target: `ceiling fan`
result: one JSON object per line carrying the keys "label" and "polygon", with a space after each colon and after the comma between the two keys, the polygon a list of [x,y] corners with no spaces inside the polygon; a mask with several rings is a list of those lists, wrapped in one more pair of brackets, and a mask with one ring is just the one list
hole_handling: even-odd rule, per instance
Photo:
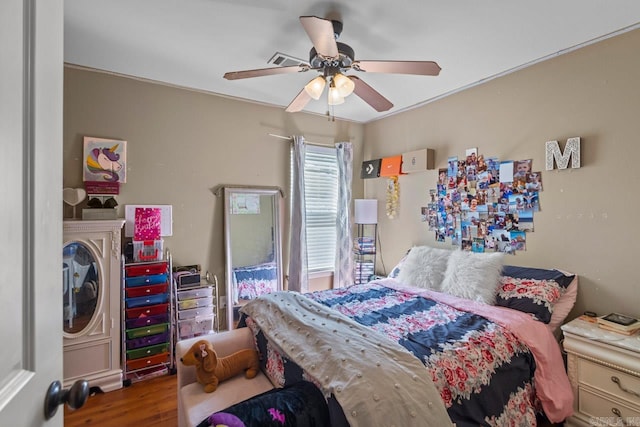
{"label": "ceiling fan", "polygon": [[321,74],[310,81],[291,102],[286,109],[287,113],[301,111],[311,99],[319,99],[325,88],[329,84],[328,105],[338,105],[343,103],[346,96],[354,93],[378,112],[387,111],[394,106],[391,102],[357,76],[344,74],[350,70],[361,72],[407,74],[437,76],[442,68],[435,62],[429,61],[387,61],[355,60],[354,50],[346,44],[336,41],[342,31],[342,22],[311,16],[300,16],[300,22],[313,44],[309,57],[309,64],[229,72],[224,74],[225,79],[232,80],[313,70]]}

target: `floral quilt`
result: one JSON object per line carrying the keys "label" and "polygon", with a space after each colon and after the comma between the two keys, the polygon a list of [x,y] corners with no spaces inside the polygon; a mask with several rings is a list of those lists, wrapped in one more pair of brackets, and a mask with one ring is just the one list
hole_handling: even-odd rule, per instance
{"label": "floral quilt", "polygon": [[[346,288],[310,293],[305,295],[396,341],[421,360],[428,370],[452,421],[458,426],[535,426],[540,406],[535,394],[534,380],[535,360],[528,347],[506,328],[477,314],[460,310],[428,298],[372,282]],[[275,384],[283,387],[308,378],[304,370],[286,358],[264,338],[250,318],[243,317],[240,324],[254,328],[259,349],[263,355],[263,369]]]}

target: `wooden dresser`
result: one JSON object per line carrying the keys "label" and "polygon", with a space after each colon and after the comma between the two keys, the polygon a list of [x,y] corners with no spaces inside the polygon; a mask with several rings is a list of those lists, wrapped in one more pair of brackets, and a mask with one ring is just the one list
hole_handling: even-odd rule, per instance
{"label": "wooden dresser", "polygon": [[640,426],[640,335],[626,336],[598,328],[597,324],[578,319],[561,326],[564,336],[563,347],[567,354],[567,370],[574,394],[574,415],[567,420],[566,425],[571,426]]}

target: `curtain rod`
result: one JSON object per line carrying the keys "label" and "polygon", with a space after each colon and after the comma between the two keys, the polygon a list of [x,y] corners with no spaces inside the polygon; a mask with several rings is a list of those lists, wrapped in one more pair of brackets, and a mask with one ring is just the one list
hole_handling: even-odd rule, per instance
{"label": "curtain rod", "polygon": [[[271,133],[267,134],[272,137],[273,137],[290,141],[293,141],[293,138],[289,136],[284,136]],[[309,141],[308,142],[305,138],[305,142],[308,144],[317,146],[332,147],[332,149],[335,145],[330,144],[326,144]]]}

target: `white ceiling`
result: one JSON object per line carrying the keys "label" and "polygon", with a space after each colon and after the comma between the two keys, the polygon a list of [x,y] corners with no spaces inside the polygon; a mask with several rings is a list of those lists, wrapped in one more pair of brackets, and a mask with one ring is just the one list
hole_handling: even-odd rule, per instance
{"label": "white ceiling", "polygon": [[[390,111],[378,113],[355,95],[349,96],[344,104],[334,107],[334,117],[359,122],[366,122],[408,109],[513,70],[617,33],[640,27],[640,0],[456,0],[408,0],[393,2],[381,0],[322,1],[300,0],[65,0],[65,32],[64,55],[66,63],[118,73],[285,108],[307,82],[317,75],[314,71],[230,81],[223,79],[224,72],[274,67],[267,62],[277,51],[307,61],[312,45],[298,19],[301,15],[313,15],[324,18],[340,17],[344,26],[339,40],[355,49],[355,60],[434,60],[443,68],[438,77],[350,72],[359,77],[392,102],[394,106]],[[328,111],[324,95],[320,100],[308,102],[304,112],[324,114]]]}

